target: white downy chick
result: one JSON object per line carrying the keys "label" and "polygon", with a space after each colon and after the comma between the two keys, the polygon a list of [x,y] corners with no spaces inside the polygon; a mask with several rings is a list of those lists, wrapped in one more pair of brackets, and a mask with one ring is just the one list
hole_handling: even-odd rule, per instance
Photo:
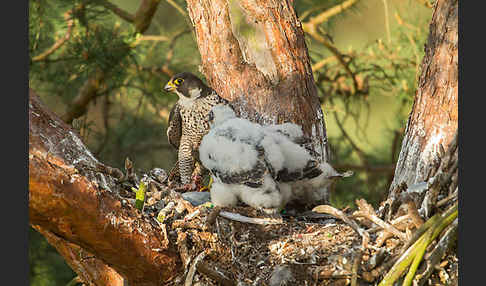
{"label": "white downy chick", "polygon": [[[215,205],[226,206],[234,206],[239,201],[258,209],[277,209],[283,206],[290,195],[283,195],[274,179],[274,171],[271,162],[277,167],[283,160],[278,148],[271,138],[265,138],[265,133],[261,126],[244,119],[237,118],[229,106],[218,105],[214,107],[210,113],[211,128],[207,135],[203,137],[199,148],[200,160],[205,167],[210,170],[213,178],[213,184],[211,190],[211,200]],[[268,153],[266,148],[264,146],[268,147]]]}
{"label": "white downy chick", "polygon": [[307,145],[311,140],[305,137],[300,126],[291,123],[263,126],[238,117],[228,105],[218,105],[213,107],[209,115],[211,122],[211,129],[201,142],[199,151],[202,164],[211,171],[214,183],[211,189],[211,199],[215,205],[228,206],[235,206],[239,200],[255,208],[277,209],[281,208],[291,200],[296,200],[306,202],[321,201],[334,178],[345,176],[337,172],[328,163],[319,163]]}

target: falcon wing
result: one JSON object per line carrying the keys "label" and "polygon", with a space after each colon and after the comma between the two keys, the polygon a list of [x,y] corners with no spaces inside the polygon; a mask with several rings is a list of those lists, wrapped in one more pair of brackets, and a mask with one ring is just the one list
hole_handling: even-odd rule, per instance
{"label": "falcon wing", "polygon": [[177,102],[172,108],[169,115],[167,133],[168,140],[171,145],[175,148],[178,149],[180,144],[180,141],[182,133],[182,118],[179,111],[180,111],[180,107]]}
{"label": "falcon wing", "polygon": [[[265,161],[263,148],[253,144],[255,142],[246,142],[236,139],[233,133],[237,131],[231,126],[227,128],[217,128],[209,132],[203,139],[199,147],[199,151],[203,165],[216,177],[223,183],[233,185],[245,185],[253,188],[257,188],[263,185],[265,175],[270,171]],[[248,164],[247,160],[251,160],[252,164]],[[256,154],[250,150],[256,150]],[[235,152],[235,150],[241,150],[241,152]],[[242,160],[247,162],[242,164]],[[256,155],[256,158],[251,156]]]}
{"label": "falcon wing", "polygon": [[296,181],[304,179],[311,179],[318,176],[324,172],[320,169],[318,161],[314,160],[309,160],[306,166],[302,169],[291,172],[289,172],[287,168],[284,168],[277,173],[277,176],[276,180],[280,182],[289,182]]}
{"label": "falcon wing", "polygon": [[268,170],[266,164],[260,160],[259,160],[255,166],[251,170],[235,173],[230,173],[230,174],[216,171],[215,175],[219,177],[223,183],[230,184],[242,184],[252,188],[257,188],[262,186],[264,181],[264,177]]}
{"label": "falcon wing", "polygon": [[[320,168],[318,160],[316,159],[319,154],[312,150],[312,140],[304,135],[299,126],[293,124],[285,123],[285,124],[269,126],[267,128],[274,137],[281,150],[286,162],[276,175],[276,180],[280,182],[290,182],[305,179],[311,179],[318,176],[323,172]],[[303,159],[306,158],[305,161],[300,161],[296,160],[296,156]]]}

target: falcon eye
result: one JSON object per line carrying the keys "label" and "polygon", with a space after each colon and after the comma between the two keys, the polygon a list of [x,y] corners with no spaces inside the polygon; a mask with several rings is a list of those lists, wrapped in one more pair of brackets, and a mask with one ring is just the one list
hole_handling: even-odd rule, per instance
{"label": "falcon eye", "polygon": [[180,85],[184,80],[185,79],[179,78],[175,80],[174,81],[175,86],[176,85]]}

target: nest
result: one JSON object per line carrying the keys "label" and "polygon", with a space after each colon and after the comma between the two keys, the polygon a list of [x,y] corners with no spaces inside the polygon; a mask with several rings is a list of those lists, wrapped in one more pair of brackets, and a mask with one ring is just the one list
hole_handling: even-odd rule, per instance
{"label": "nest", "polygon": [[[311,211],[283,215],[277,219],[250,207],[219,208],[207,203],[195,206],[161,181],[163,176],[156,179],[146,176],[141,180],[149,182],[142,211],[144,217],[160,228],[166,239],[167,245],[172,246],[179,252],[183,269],[177,277],[164,285],[270,285],[377,285],[410,245],[418,239],[411,234],[417,234],[424,224],[411,200],[406,201],[399,209],[394,219],[385,222],[376,210],[363,199],[355,201],[359,210],[339,210],[327,205],[317,206]],[[458,261],[454,252],[448,251],[445,255],[441,255],[438,265],[433,265],[433,273],[420,282],[446,284],[457,283],[457,271]],[[134,192],[127,192],[123,195],[135,205]],[[429,247],[436,249],[440,242]],[[421,266],[429,267],[429,260]]]}

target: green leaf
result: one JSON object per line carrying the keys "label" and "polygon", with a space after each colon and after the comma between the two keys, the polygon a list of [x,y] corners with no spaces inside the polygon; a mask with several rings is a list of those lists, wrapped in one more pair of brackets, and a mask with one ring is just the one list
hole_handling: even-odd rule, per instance
{"label": "green leaf", "polygon": [[133,190],[136,194],[136,198],[135,207],[140,210],[144,209],[143,208],[145,197],[146,184],[142,181],[141,180],[138,190],[132,187],[132,192]]}

